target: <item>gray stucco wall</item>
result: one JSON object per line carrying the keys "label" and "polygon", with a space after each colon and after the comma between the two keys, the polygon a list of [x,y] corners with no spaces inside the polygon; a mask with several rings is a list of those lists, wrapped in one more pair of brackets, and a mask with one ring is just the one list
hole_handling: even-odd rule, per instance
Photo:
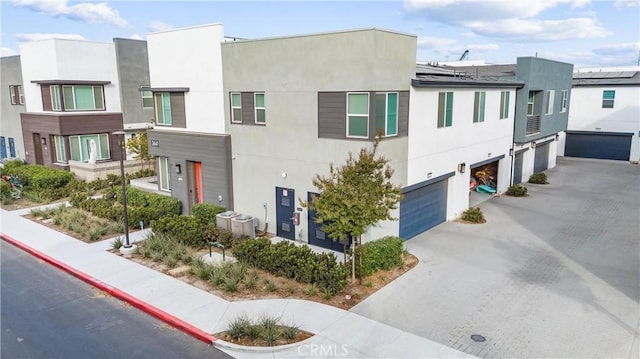
{"label": "gray stucco wall", "polygon": [[[561,114],[560,110],[563,90],[569,90],[569,102],[571,97],[570,93],[573,73],[573,65],[556,61],[534,57],[519,57],[517,61],[516,80],[524,83],[524,87],[517,91],[514,136],[514,143],[523,143],[532,141],[552,135],[567,129],[569,108]],[[540,132],[532,135],[526,136],[527,104],[529,91],[542,91],[542,101],[536,103],[537,113],[541,113],[541,119]],[[548,115],[543,112],[546,107],[545,96],[546,90],[554,90],[554,112]]]}
{"label": "gray stucco wall", "polygon": [[[330,163],[343,164],[350,152],[355,153],[371,142],[354,139],[321,138],[318,134],[318,92],[375,91],[409,91],[415,73],[416,37],[377,29],[360,30],[280,38],[222,43],[222,55],[224,79],[226,127],[233,140],[234,203],[236,212],[259,217],[258,228],[264,228],[267,221],[269,231],[275,233],[276,221],[275,187],[295,189],[296,202],[307,197],[307,192],[318,192],[311,182],[315,174],[327,174]],[[261,91],[265,93],[266,126],[249,126],[241,124],[230,124],[230,112],[229,93]],[[406,184],[407,136],[384,139],[378,152],[390,159],[395,172],[394,180],[401,184]],[[365,240],[398,233],[398,221],[371,228]],[[301,224],[296,229],[296,238],[306,241],[308,228],[306,209],[301,208]]]}
{"label": "gray stucco wall", "polygon": [[9,149],[9,138],[14,138],[17,158],[25,159],[25,154],[21,123],[20,113],[27,111],[25,105],[12,105],[9,92],[9,85],[23,85],[21,67],[20,56],[0,57],[0,110],[0,135],[5,136],[6,140],[7,156],[10,156]]}
{"label": "gray stucco wall", "polygon": [[[203,183],[204,202],[223,206],[229,210],[233,209],[233,184],[231,170],[231,139],[229,135],[222,135],[181,131],[148,130],[149,154],[169,158],[171,178],[171,195],[182,202],[182,209],[185,214],[190,212],[189,203],[189,185],[192,179],[188,170],[188,161],[201,162]],[[175,172],[175,164],[180,164],[182,171],[181,175]],[[218,201],[221,196],[222,201]]]}
{"label": "gray stucco wall", "polygon": [[143,108],[140,87],[150,85],[149,64],[148,59],[147,42],[142,40],[115,38],[114,40],[116,54],[118,73],[118,80],[120,84],[120,96],[125,129],[127,124],[136,124],[147,123],[154,118],[154,113],[153,108]]}

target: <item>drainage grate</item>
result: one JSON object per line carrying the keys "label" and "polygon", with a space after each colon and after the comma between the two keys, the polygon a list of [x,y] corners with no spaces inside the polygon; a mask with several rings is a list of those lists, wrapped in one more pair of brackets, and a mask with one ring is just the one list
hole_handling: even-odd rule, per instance
{"label": "drainage grate", "polygon": [[475,335],[471,335],[471,339],[476,342],[482,342],[486,341],[486,338],[483,336],[482,335],[474,334]]}

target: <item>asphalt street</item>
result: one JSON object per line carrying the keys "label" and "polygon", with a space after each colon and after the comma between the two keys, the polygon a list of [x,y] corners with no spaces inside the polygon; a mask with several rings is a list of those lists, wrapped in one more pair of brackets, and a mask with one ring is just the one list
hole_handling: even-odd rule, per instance
{"label": "asphalt street", "polygon": [[5,358],[205,358],[231,358],[230,356],[173,328],[138,310],[37,259],[2,241],[1,248],[1,325],[2,329],[0,357]]}

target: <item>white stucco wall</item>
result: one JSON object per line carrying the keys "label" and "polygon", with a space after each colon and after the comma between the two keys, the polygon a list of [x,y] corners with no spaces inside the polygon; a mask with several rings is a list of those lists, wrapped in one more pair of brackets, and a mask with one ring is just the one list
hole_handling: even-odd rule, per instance
{"label": "white stucco wall", "polygon": [[112,83],[104,85],[105,111],[110,112],[121,112],[115,48],[114,43],[107,43],[73,40],[51,39],[24,43],[20,45],[20,50],[22,66],[22,74],[24,82],[24,89],[27,112],[43,112],[42,97],[39,84],[32,83],[31,81],[44,80],[94,81],[108,81]]}
{"label": "white stucco wall", "polygon": [[187,130],[215,133],[225,133],[223,86],[221,51],[221,43],[224,37],[224,29],[222,24],[212,24],[200,26],[149,34],[148,39],[149,65],[151,87],[157,88],[178,87],[188,87],[189,91],[185,93],[185,107],[187,126]]}
{"label": "white stucco wall", "polygon": [[[568,130],[583,131],[620,132],[633,133],[630,155],[630,161],[640,161],[640,143],[639,139],[640,131],[640,86],[608,86],[586,87],[579,86],[572,88],[569,110]],[[602,108],[602,98],[604,90],[615,90],[614,108]],[[564,142],[565,136],[562,136],[560,146],[559,155],[564,155]]]}
{"label": "white stucco wall", "polygon": [[[509,186],[511,170],[511,158],[508,153],[512,143],[515,102],[515,90],[510,89],[509,116],[505,119],[499,119],[501,91],[507,89],[463,89],[411,88],[410,125],[408,151],[407,185],[419,183],[455,171],[455,176],[448,179],[448,197],[447,220],[454,219],[469,207],[469,184],[472,164],[504,155],[498,166],[498,192],[504,192]],[[438,94],[442,91],[454,91],[452,127],[437,128],[438,104]],[[485,122],[473,123],[474,97],[475,90],[486,91],[485,112]],[[467,168],[465,173],[457,172],[458,163],[466,163]]]}

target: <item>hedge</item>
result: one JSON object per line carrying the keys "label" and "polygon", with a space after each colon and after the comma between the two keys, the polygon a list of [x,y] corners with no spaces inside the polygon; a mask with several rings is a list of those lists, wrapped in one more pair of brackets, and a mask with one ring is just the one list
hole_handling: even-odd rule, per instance
{"label": "hedge", "polygon": [[34,192],[39,192],[40,196],[47,200],[56,200],[68,196],[70,192],[68,185],[76,178],[74,174],[66,170],[56,169],[41,165],[25,165],[19,159],[5,163],[1,171],[2,175],[14,176],[18,178],[25,191]]}
{"label": "hedge", "polygon": [[191,211],[193,216],[200,220],[202,222],[206,224],[210,223],[215,224],[216,222],[216,216],[220,213],[225,212],[225,208],[217,205],[205,203],[200,203],[193,206]]}
{"label": "hedge", "polygon": [[154,220],[151,224],[154,233],[165,235],[177,240],[182,243],[198,249],[207,245],[208,239],[207,227],[198,219],[192,216],[175,215]]}
{"label": "hedge", "polygon": [[368,242],[362,245],[362,267],[359,269],[361,276],[368,276],[380,270],[388,270],[392,268],[400,266],[403,262],[402,256],[403,250],[403,242],[401,238],[392,236],[387,236],[374,241]]}
{"label": "hedge", "polygon": [[345,266],[336,262],[336,256],[332,253],[315,253],[307,246],[297,246],[292,243],[285,241],[274,244],[267,238],[260,238],[253,240],[246,240],[233,247],[233,254],[238,261],[267,271],[275,275],[290,278],[303,283],[314,283],[329,293],[334,294],[338,292],[344,287],[348,274]]}
{"label": "hedge", "polygon": [[[127,204],[129,224],[132,226],[138,226],[141,221],[147,227],[154,220],[169,216],[176,216],[180,214],[181,210],[181,204],[179,200],[174,198],[127,187]],[[118,222],[123,220],[123,212],[121,191],[116,187],[106,190],[102,198],[95,199],[86,196],[86,194],[80,193],[72,195],[70,201],[73,206],[84,209],[97,216]]]}

